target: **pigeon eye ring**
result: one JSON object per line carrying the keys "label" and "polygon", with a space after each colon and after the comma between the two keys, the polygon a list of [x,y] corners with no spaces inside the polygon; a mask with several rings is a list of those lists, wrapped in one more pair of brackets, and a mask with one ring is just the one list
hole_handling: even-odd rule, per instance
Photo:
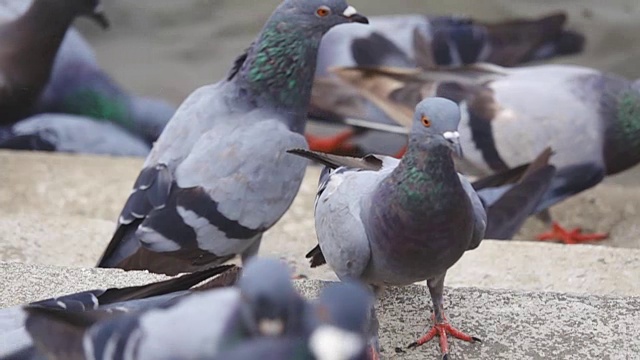
{"label": "pigeon eye ring", "polygon": [[421,123],[426,127],[430,127],[431,125],[431,120],[425,115],[424,114],[421,118]]}

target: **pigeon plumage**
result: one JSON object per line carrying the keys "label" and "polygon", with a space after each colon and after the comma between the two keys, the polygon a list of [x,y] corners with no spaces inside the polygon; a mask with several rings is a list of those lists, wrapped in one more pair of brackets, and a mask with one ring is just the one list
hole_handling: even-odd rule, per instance
{"label": "pigeon plumage", "polygon": [[350,282],[330,284],[322,290],[317,300],[307,306],[304,313],[299,316],[305,316],[305,328],[297,333],[291,333],[286,336],[251,339],[238,345],[227,351],[221,353],[215,358],[221,360],[280,359],[303,360],[369,360],[370,353],[367,344],[373,311],[374,296],[370,291],[360,284]]}
{"label": "pigeon plumage", "polygon": [[[410,123],[409,109],[422,98],[435,95],[446,97],[460,104],[464,115],[460,128],[464,158],[463,162],[484,174],[502,170],[530,160],[544,148],[550,146],[555,154],[551,162],[558,169],[550,188],[537,210],[541,211],[571,196],[596,185],[606,176],[619,173],[640,162],[640,92],[638,84],[612,74],[607,74],[588,68],[564,65],[545,65],[510,69],[485,65],[427,71],[391,68],[345,69],[337,70],[341,78],[382,109],[389,117],[406,126]],[[572,234],[555,225],[555,236],[567,244],[604,238],[602,234],[585,235],[578,233]]]}
{"label": "pigeon plumage", "polygon": [[403,159],[371,155],[355,163],[352,157],[345,166],[336,169],[326,168],[323,172],[315,204],[316,229],[320,247],[327,262],[341,279],[358,279],[375,287],[402,286],[425,280],[431,294],[435,317],[435,327],[411,346],[421,345],[436,335],[440,336],[443,355],[448,356],[447,334],[471,342],[478,340],[451,327],[445,318],[443,299],[443,285],[446,272],[467,250],[476,248],[484,237],[487,220],[485,207],[469,181],[455,171],[453,155],[458,149],[457,143],[459,136],[457,129],[460,118],[460,108],[452,101],[440,98],[429,98],[419,103],[416,108],[407,151]]}
{"label": "pigeon plumage", "polygon": [[146,142],[113,123],[100,121],[90,118],[65,114],[39,114],[6,126],[0,126],[0,148],[18,150],[50,151],[74,153],[120,156],[134,156],[143,157],[149,154],[151,146]]}
{"label": "pigeon plumage", "polygon": [[318,48],[322,35],[334,26],[352,22],[366,23],[367,19],[359,14],[343,0],[285,0],[274,12],[253,44],[236,62],[228,77],[217,84],[202,87],[188,97],[168,124],[149,155],[120,216],[118,227],[98,266],[148,270],[154,272],[169,274],[192,271],[219,264],[240,254],[245,259],[258,251],[263,232],[273,226],[290,206],[300,186],[307,164],[305,160],[286,153],[289,148],[307,146],[303,136]]}
{"label": "pigeon plumage", "polygon": [[129,359],[135,348],[135,359],[193,359],[210,358],[251,338],[265,336],[287,336],[291,333],[296,334],[304,327],[304,317],[300,316],[305,310],[306,302],[293,287],[289,267],[278,260],[266,259],[255,259],[248,262],[236,286],[191,292],[160,304],[154,304],[129,313],[116,313],[101,309],[81,312],[64,311],[38,307],[27,307],[28,318],[26,327],[39,351],[52,357],[74,360],[79,359]]}
{"label": "pigeon plumage", "polygon": [[71,0],[59,1],[35,0],[24,14],[0,26],[0,82],[0,123],[5,124],[20,120],[33,112],[33,108],[40,94],[49,80],[56,55],[67,30],[76,17],[83,16],[91,18],[106,29],[109,24],[102,10],[100,0]]}
{"label": "pigeon plumage", "polygon": [[[53,298],[32,303],[28,306],[54,310],[63,310],[71,312],[81,312],[100,309],[113,313],[121,313],[133,311],[150,306],[157,306],[188,293],[188,290],[202,282],[207,281],[203,286],[227,286],[232,285],[235,279],[231,276],[238,273],[237,268],[231,265],[226,265],[202,271],[184,275],[180,277],[140,286],[121,288],[99,289],[87,291]],[[30,337],[25,328],[25,322],[28,316],[21,305],[0,310],[0,336],[3,340],[3,344],[11,344],[7,347],[3,346],[0,349],[0,358],[5,360],[12,359],[36,359],[44,357],[33,345]]]}
{"label": "pigeon plumage", "polygon": [[[175,107],[166,101],[160,99],[135,96],[130,94],[118,84],[95,63],[86,61],[81,57],[67,55],[58,57],[50,80],[41,95],[35,107],[35,111],[41,113],[61,113],[78,115],[114,123],[141,138],[150,146],[155,142],[168,122],[175,112]],[[60,53],[73,52],[73,48],[62,47]]]}
{"label": "pigeon plumage", "polygon": [[[566,29],[567,14],[561,12],[549,14],[535,19],[512,19],[497,23],[483,23],[466,17],[406,15],[372,17],[370,27],[345,26],[331,30],[323,40],[319,53],[317,74],[310,109],[310,117],[316,120],[346,123],[351,128],[331,138],[322,138],[307,134],[311,150],[327,152],[363,152],[390,153],[390,148],[382,147],[387,152],[379,152],[383,143],[402,144],[402,136],[381,136],[377,133],[366,131],[349,123],[348,119],[369,119],[373,117],[380,121],[386,116],[365,100],[353,95],[329,70],[335,67],[372,66],[416,67],[431,68],[435,66],[457,66],[485,62],[506,66],[514,66],[525,62],[581,52],[584,46],[584,35]],[[365,148],[369,144],[377,144],[377,149]]]}

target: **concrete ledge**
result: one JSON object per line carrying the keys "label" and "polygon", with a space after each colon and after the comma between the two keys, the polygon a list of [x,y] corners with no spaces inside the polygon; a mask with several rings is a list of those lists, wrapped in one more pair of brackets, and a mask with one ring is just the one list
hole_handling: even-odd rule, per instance
{"label": "concrete ledge", "polygon": [[[448,272],[447,285],[455,287],[467,286],[530,291],[549,291],[601,295],[640,296],[640,288],[636,285],[640,275],[640,249],[620,249],[597,246],[569,246],[529,242],[485,240],[478,249],[469,252]],[[74,267],[93,267],[108,243],[114,229],[112,222],[78,217],[55,217],[47,215],[10,215],[0,218],[0,261],[21,262],[25,263]],[[279,257],[287,261],[298,274],[304,274],[313,279],[336,280],[335,276],[328,266],[310,270],[304,254],[315,245],[316,238],[312,219],[296,205],[277,226],[265,235],[261,255]]]}
{"label": "concrete ledge", "polygon": [[[445,296],[448,317],[454,326],[482,339],[483,344],[466,344],[456,340],[450,340],[452,356],[457,359],[539,359],[543,358],[566,359],[634,359],[640,351],[640,298],[625,297],[574,296],[552,293],[483,290],[471,288],[449,289]],[[118,270],[66,268],[15,264],[0,264],[0,271],[8,281],[0,289],[0,306],[7,306],[76,291],[113,286],[135,285],[163,278],[143,272],[125,272]],[[381,330],[381,346],[386,359],[414,359],[437,358],[439,352],[437,343],[431,342],[416,350],[396,355],[395,347],[404,347],[423,334],[430,320],[430,307],[427,289],[421,285],[402,288],[389,288],[378,305]],[[320,281],[307,280],[296,283],[306,296],[314,296],[324,283]]]}
{"label": "concrete ledge", "polygon": [[[143,159],[73,155],[49,153],[0,151],[0,214],[40,214],[54,216],[76,216],[115,221],[130,191],[133,183],[143,163]],[[553,217],[568,227],[579,226],[586,230],[610,233],[611,238],[597,244],[617,247],[640,248],[640,186],[608,183],[587,191],[552,208]],[[282,228],[295,228],[298,224],[294,220],[313,225],[312,210],[320,168],[316,166],[310,166],[297,199],[287,215],[279,224]],[[537,219],[530,219],[516,239],[532,239],[534,235],[545,230],[545,226]]]}

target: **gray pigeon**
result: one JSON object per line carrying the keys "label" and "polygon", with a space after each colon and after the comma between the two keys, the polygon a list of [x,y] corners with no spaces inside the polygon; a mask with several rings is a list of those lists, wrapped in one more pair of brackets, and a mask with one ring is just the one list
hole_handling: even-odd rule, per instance
{"label": "gray pigeon", "polygon": [[[141,286],[92,290],[53,298],[32,303],[28,306],[56,310],[63,310],[73,312],[80,312],[101,309],[116,313],[135,311],[147,307],[160,305],[180,296],[188,294],[187,290],[204,281],[213,278],[201,287],[231,286],[236,277],[230,276],[238,273],[237,268],[231,265],[225,265],[198,272],[188,274],[172,279]],[[0,310],[0,337],[7,346],[0,346],[0,359],[36,359],[42,356],[33,345],[30,337],[25,328],[25,322],[28,316],[21,305]]]}
{"label": "gray pigeon", "polygon": [[[358,68],[337,70],[341,78],[382,109],[399,124],[409,127],[411,122],[410,111],[421,98],[435,95],[448,98],[460,104],[463,113],[460,131],[464,157],[463,161],[480,174],[489,174],[531,160],[544,148],[550,146],[555,152],[552,162],[558,169],[551,186],[537,210],[545,210],[567,198],[600,183],[604,177],[625,171],[640,162],[640,83],[588,68],[564,65],[546,65],[509,69],[484,64],[470,67],[424,71],[416,69],[380,68]],[[551,236],[567,243],[579,243],[605,238],[606,234],[582,234],[565,230],[555,223]]]}
{"label": "gray pigeon", "polygon": [[310,111],[310,119],[343,123],[351,125],[348,129],[335,136],[324,138],[306,134],[310,149],[323,152],[353,154],[360,151],[393,154],[394,144],[405,145],[405,137],[375,133],[353,125],[352,119],[374,119],[384,123],[386,116],[368,102],[349,92],[341,81],[329,71],[335,67],[370,66],[389,66],[413,68],[417,67],[430,68],[437,66],[456,66],[484,62],[505,66],[513,66],[526,62],[582,52],[584,44],[584,35],[566,29],[567,15],[561,11],[533,19],[511,19],[496,23],[485,23],[464,17],[447,16],[399,15],[371,17],[371,26],[361,27],[349,25],[331,29],[321,43]]}
{"label": "gray pigeon", "polygon": [[22,15],[11,21],[0,25],[0,47],[3,51],[0,55],[0,118],[0,124],[7,124],[24,118],[30,114],[41,92],[49,80],[56,55],[67,30],[75,18],[79,16],[88,16],[105,28],[109,25],[99,0],[62,0],[58,1],[42,0],[34,0],[28,10]]}
{"label": "gray pigeon", "polygon": [[238,60],[227,78],[216,84],[202,87],[188,97],[168,124],[149,155],[120,216],[117,230],[99,262],[98,267],[116,267],[128,270],[141,269],[168,274],[192,271],[219,264],[241,254],[243,260],[257,253],[263,233],[275,224],[291,205],[303,178],[307,161],[286,153],[289,148],[308,146],[303,137],[318,47],[323,34],[334,26],[352,22],[367,23],[367,19],[359,14],[343,0],[285,0],[274,12],[253,44]]}
{"label": "gray pigeon", "polygon": [[443,287],[446,271],[459,260],[465,251],[476,248],[484,236],[487,218],[484,206],[469,181],[454,170],[453,153],[459,151],[459,135],[457,129],[460,119],[460,109],[454,102],[441,98],[429,98],[419,103],[415,111],[407,152],[401,160],[389,157],[369,156],[362,159],[345,158],[345,166],[332,170],[328,168],[323,172],[315,207],[316,228],[320,247],[328,263],[340,279],[358,279],[375,287],[408,285],[426,279],[434,307],[435,325],[428,333],[409,346],[419,346],[439,335],[444,358],[448,358],[447,334],[466,341],[474,342],[479,340],[455,329],[448,323],[444,313]]}
{"label": "gray pigeon", "polygon": [[0,148],[18,150],[51,151],[72,153],[120,156],[134,156],[143,157],[149,154],[151,148],[148,143],[115,124],[90,118],[65,114],[39,114],[6,126],[0,126]]}
{"label": "gray pigeon", "polygon": [[291,333],[287,336],[275,338],[274,337],[253,339],[239,344],[230,350],[221,353],[215,358],[222,360],[250,360],[254,359],[275,360],[285,359],[296,360],[310,359],[321,360],[361,360],[370,359],[370,352],[367,345],[370,330],[374,299],[372,293],[360,283],[332,283],[321,291],[319,298],[305,309],[305,328],[298,333]]}
{"label": "gray pigeon", "polygon": [[269,336],[287,336],[299,333],[304,326],[304,318],[299,315],[304,312],[306,303],[293,287],[288,266],[278,260],[256,259],[248,262],[236,286],[194,292],[160,304],[153,304],[136,311],[124,314],[101,309],[82,312],[62,311],[44,307],[27,307],[28,317],[26,327],[39,351],[53,358],[111,360],[129,359],[134,348],[136,359],[195,359],[212,358],[218,353],[254,337]]}

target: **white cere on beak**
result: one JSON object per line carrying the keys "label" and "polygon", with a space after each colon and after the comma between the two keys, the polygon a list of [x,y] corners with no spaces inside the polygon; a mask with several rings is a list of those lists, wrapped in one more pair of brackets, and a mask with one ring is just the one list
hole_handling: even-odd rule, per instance
{"label": "white cere on beak", "polygon": [[311,351],[317,360],[347,360],[352,358],[362,352],[366,344],[358,334],[340,329],[334,326],[324,325],[315,330],[312,334],[309,341],[309,346]]}
{"label": "white cere on beak", "polygon": [[448,131],[444,133],[443,134],[444,138],[451,141],[458,140],[460,136],[459,132],[457,131]]}
{"label": "white cere on beak", "polygon": [[352,6],[348,6],[343,13],[344,16],[348,18],[356,14],[357,14],[357,10]]}
{"label": "white cere on beak", "polygon": [[260,333],[264,336],[279,336],[283,333],[284,329],[284,325],[282,321],[278,319],[264,319],[259,322],[258,327]]}

